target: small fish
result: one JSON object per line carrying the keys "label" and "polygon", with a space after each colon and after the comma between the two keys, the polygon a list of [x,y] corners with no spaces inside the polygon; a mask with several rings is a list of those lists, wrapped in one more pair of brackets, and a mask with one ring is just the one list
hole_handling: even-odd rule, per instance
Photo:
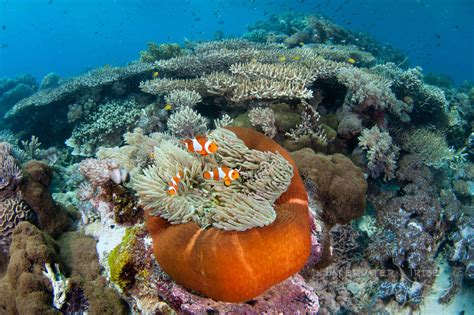
{"label": "small fish", "polygon": [[347,62],[351,64],[357,63],[356,62],[356,60],[355,59],[350,57],[350,58],[347,59]]}
{"label": "small fish", "polygon": [[155,153],[154,152],[150,152],[148,155],[149,159],[155,159]]}
{"label": "small fish", "polygon": [[157,78],[159,76],[159,72],[158,71],[154,71],[156,72],[153,72],[152,76],[154,77],[152,78]]}
{"label": "small fish", "polygon": [[181,170],[179,170],[177,174],[171,178],[171,179],[168,183],[169,187],[168,188],[168,194],[172,196],[177,194],[179,184],[184,175],[183,171]]}
{"label": "small fish", "polygon": [[203,156],[208,156],[206,155],[212,154],[216,152],[218,148],[217,144],[213,141],[209,140],[203,136],[197,135],[197,136],[191,139],[187,139],[183,141],[184,144],[186,148],[189,152],[195,152]]}
{"label": "small fish", "polygon": [[171,104],[165,104],[164,109],[165,110],[169,111],[173,109],[171,108],[173,108]]}
{"label": "small fish", "polygon": [[301,60],[301,57],[297,55],[295,57],[294,55],[291,59],[295,61],[297,61]]}
{"label": "small fish", "polygon": [[286,57],[284,56],[279,56],[278,59],[280,62],[285,62],[286,61]]}
{"label": "small fish", "polygon": [[224,166],[222,167],[218,167],[214,169],[211,171],[207,171],[203,173],[203,178],[207,180],[213,179],[214,180],[223,180],[225,185],[229,186],[233,180],[237,180],[240,176],[238,170],[229,168],[229,167]]}
{"label": "small fish", "polygon": [[299,46],[301,46],[301,47],[305,45],[305,43],[301,41],[300,43],[299,41]]}

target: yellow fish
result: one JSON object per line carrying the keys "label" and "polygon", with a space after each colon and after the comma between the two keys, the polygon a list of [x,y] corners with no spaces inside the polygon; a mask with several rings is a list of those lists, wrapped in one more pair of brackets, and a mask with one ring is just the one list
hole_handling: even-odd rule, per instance
{"label": "yellow fish", "polygon": [[356,63],[356,60],[352,58],[348,58],[347,61],[348,63],[352,64]]}
{"label": "yellow fish", "polygon": [[286,61],[286,57],[284,56],[279,56],[278,60],[281,62],[282,62]]}
{"label": "yellow fish", "polygon": [[170,104],[166,104],[164,107],[164,109],[168,111],[171,110],[172,110],[172,105]]}
{"label": "yellow fish", "polygon": [[297,61],[301,60],[301,57],[299,56],[294,56],[293,55],[292,60]]}
{"label": "yellow fish", "polygon": [[301,46],[304,46],[304,42],[299,42],[300,47]]}
{"label": "yellow fish", "polygon": [[154,71],[156,72],[153,72],[153,78],[157,78],[159,76],[159,72],[158,71]]}

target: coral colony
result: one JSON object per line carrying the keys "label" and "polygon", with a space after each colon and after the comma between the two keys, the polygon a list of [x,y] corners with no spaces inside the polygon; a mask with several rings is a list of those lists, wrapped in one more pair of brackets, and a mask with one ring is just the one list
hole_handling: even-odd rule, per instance
{"label": "coral colony", "polygon": [[425,76],[419,67],[408,68],[404,54],[360,34],[355,34],[321,18],[288,14],[252,25],[243,37],[204,42],[189,42],[185,45],[150,43],[139,59],[124,67],[105,67],[65,80],[51,73],[38,85],[30,75],[0,81],[0,107],[6,129],[0,131],[0,241],[1,261],[0,314],[49,314],[58,311],[68,314],[240,313],[382,313],[387,310],[421,309],[431,302],[447,305],[468,289],[474,278],[474,250],[473,217],[474,171],[472,141],[474,86],[455,88],[439,82],[434,75]]}

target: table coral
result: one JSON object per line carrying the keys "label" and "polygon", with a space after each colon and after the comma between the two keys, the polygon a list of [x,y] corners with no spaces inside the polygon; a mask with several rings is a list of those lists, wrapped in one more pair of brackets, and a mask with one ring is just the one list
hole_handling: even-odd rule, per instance
{"label": "table coral", "polygon": [[[275,284],[280,282],[301,269],[309,255],[310,243],[309,219],[307,198],[302,181],[294,168],[289,189],[277,190],[275,207],[276,219],[268,226],[251,228],[245,231],[225,231],[214,227],[202,228],[194,222],[172,225],[164,219],[148,215],[147,220],[147,227],[153,238],[154,251],[160,266],[178,282],[189,288],[215,299],[224,301],[239,302],[254,298]],[[244,147],[280,153],[290,164],[294,165],[288,153],[274,142],[253,130],[252,129],[230,128],[233,133],[222,133],[229,141],[234,133],[246,143]],[[239,163],[239,159],[232,160],[232,155],[242,158],[239,147],[229,149],[227,163],[230,167],[237,167],[233,163]],[[243,195],[229,196],[221,201],[232,201],[228,206],[234,212],[236,203],[241,203]],[[151,183],[145,187],[140,184],[136,187],[143,199],[143,188],[157,190],[161,186]],[[283,175],[276,172],[270,172],[259,180],[265,182],[265,178],[275,180]],[[273,191],[269,185],[267,191],[259,190],[254,193],[265,195]],[[241,166],[243,167],[251,162],[253,152]],[[189,163],[187,159],[178,158],[179,163]],[[226,142],[222,141],[220,149],[221,153]],[[171,166],[163,168],[174,172]],[[147,196],[158,196],[156,192]],[[217,188],[222,189],[219,184],[215,183]],[[239,207],[239,212],[246,208]],[[252,188],[248,193],[253,194]],[[180,166],[175,164],[174,168]]]}

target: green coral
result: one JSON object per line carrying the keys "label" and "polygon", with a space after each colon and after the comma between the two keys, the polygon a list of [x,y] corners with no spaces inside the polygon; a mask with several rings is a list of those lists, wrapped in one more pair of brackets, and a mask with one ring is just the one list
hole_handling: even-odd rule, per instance
{"label": "green coral", "polygon": [[108,259],[108,263],[110,270],[110,277],[111,281],[115,283],[119,288],[123,290],[127,290],[133,283],[135,279],[135,272],[133,266],[133,261],[132,248],[136,239],[137,228],[128,228],[125,234],[122,239],[121,243],[110,252]]}
{"label": "green coral", "polygon": [[148,42],[148,49],[140,52],[140,57],[141,61],[146,62],[154,62],[160,60],[164,60],[169,59],[183,55],[183,51],[181,47],[177,44],[173,44],[167,43],[159,45],[153,42]]}

